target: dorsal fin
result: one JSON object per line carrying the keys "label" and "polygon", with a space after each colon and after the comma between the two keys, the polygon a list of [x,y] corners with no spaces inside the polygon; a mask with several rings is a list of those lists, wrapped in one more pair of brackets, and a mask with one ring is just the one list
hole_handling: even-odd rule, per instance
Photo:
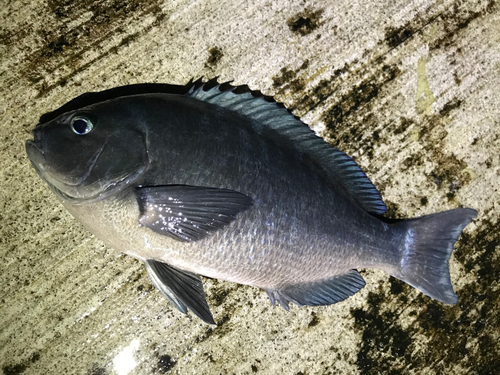
{"label": "dorsal fin", "polygon": [[218,84],[215,79],[204,83],[199,80],[192,84],[187,96],[232,110],[252,119],[254,130],[261,135],[271,130],[286,146],[293,148],[312,159],[315,164],[323,169],[334,184],[342,186],[349,195],[367,212],[380,215],[384,214],[387,210],[378,191],[354,160],[343,152],[331,146],[315,134],[311,129],[292,114],[281,104],[269,97],[263,96],[260,92],[252,91],[246,86],[232,86],[228,83]]}

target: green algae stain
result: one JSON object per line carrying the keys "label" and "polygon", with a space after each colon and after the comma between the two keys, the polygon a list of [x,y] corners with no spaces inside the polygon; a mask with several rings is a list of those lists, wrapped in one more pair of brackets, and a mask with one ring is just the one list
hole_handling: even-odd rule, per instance
{"label": "green algae stain", "polygon": [[428,61],[427,57],[423,56],[418,59],[417,76],[417,82],[416,105],[416,109],[418,114],[422,116],[427,115],[432,115],[432,105],[435,101],[433,93],[429,85],[426,74],[426,65]]}

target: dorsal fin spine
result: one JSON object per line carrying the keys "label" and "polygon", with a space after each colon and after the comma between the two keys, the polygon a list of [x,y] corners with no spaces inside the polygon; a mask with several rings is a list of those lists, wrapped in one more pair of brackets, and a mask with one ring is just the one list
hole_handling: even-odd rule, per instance
{"label": "dorsal fin spine", "polygon": [[355,161],[345,153],[330,145],[316,135],[311,129],[283,107],[268,97],[264,97],[260,93],[251,91],[247,86],[232,86],[227,83],[219,84],[214,79],[206,83],[195,81],[185,95],[187,96],[232,110],[251,119],[254,130],[261,135],[267,129],[271,129],[283,142],[287,147],[291,147],[303,154],[308,156],[320,167],[324,170],[332,183],[341,184],[346,192],[368,212],[380,215],[387,211],[379,193]]}

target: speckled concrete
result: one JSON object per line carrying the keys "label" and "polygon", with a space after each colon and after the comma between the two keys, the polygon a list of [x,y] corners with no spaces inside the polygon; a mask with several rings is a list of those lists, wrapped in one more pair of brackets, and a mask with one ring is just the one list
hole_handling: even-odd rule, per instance
{"label": "speckled concrete", "polygon": [[[500,6],[497,1],[267,1],[241,2],[231,1],[48,0],[43,2],[5,1],[0,8],[0,280],[0,367],[4,374],[282,374],[497,374],[500,367],[499,214],[500,190]],[[480,211],[477,219],[466,229],[450,261],[453,283],[461,301],[455,307],[441,304],[379,271],[362,271],[368,285],[351,299],[330,307],[275,309],[261,290],[205,279],[209,304],[219,325],[212,328],[191,315],[181,315],[153,288],[141,264],[106,247],[87,232],[65,211],[30,166],[23,147],[40,115],[54,109],[78,94],[136,82],[184,83],[200,76],[249,85],[283,102],[322,136],[357,159],[382,193],[393,217],[410,217],[466,205]]]}

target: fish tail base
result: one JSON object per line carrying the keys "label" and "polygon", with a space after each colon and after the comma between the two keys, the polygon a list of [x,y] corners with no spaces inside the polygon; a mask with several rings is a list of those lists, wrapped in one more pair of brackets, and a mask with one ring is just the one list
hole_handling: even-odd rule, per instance
{"label": "fish tail base", "polygon": [[460,208],[404,221],[399,224],[405,226],[406,230],[399,269],[391,274],[407,283],[432,298],[448,304],[456,304],[459,300],[452,287],[448,263],[454,244],[458,239],[463,229],[477,215],[477,211],[469,208]]}

